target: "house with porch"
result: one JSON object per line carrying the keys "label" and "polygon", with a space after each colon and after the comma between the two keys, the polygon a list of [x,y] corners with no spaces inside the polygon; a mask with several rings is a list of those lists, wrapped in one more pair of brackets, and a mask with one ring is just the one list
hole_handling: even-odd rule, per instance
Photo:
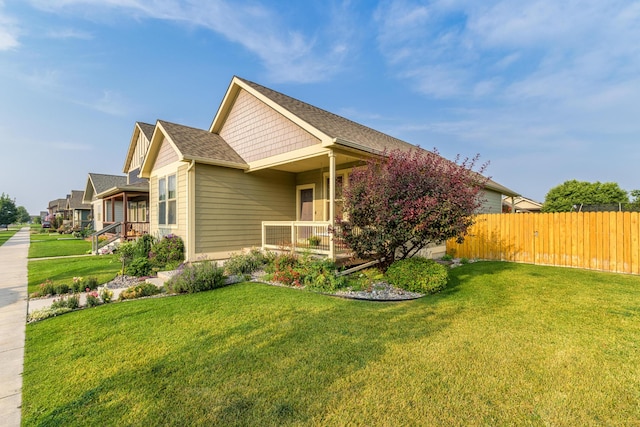
{"label": "house with porch", "polygon": [[89,225],[91,225],[91,204],[83,202],[84,191],[80,190],[72,190],[66,201],[66,211],[71,221],[70,225],[73,230],[78,230],[83,229]]}
{"label": "house with porch", "polygon": [[149,185],[148,180],[139,176],[140,167],[149,146],[149,141],[154,129],[153,125],[137,122],[135,126],[123,170],[126,175],[117,175],[89,173],[83,197],[83,202],[91,204],[94,230],[97,231],[92,235],[94,242],[93,248],[94,252],[98,249],[97,244],[98,236],[107,235],[110,241],[120,239],[132,239],[149,233]]}
{"label": "house with porch", "polygon": [[[251,247],[303,249],[335,259],[347,249],[330,232],[337,216],[342,214],[342,187],[349,185],[350,170],[369,157],[379,155],[386,150],[415,150],[415,146],[245,79],[233,77],[209,129],[199,129],[159,120],[154,127],[149,146],[140,168],[140,177],[149,179],[149,210],[150,232],[159,235],[176,234],[184,239],[187,260],[227,258],[230,253]],[[518,194],[490,180],[485,189],[485,212],[501,212],[502,195],[513,196]]]}

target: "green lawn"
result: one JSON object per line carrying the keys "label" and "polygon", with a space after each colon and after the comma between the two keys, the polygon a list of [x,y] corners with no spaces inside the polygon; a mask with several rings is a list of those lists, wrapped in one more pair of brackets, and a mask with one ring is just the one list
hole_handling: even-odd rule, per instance
{"label": "green lawn", "polygon": [[55,284],[64,283],[71,285],[74,277],[97,277],[100,284],[112,280],[121,269],[121,263],[116,255],[100,255],[102,256],[78,257],[57,259],[35,260],[30,260],[28,264],[28,293],[30,294],[36,291],[39,284],[50,278]]}
{"label": "green lawn", "polygon": [[15,228],[10,228],[7,230],[4,229],[0,230],[0,246],[1,246],[8,240],[20,230]]}
{"label": "green lawn", "polygon": [[454,268],[449,288],[442,293],[406,303],[381,303],[347,300],[286,288],[247,283],[199,294],[111,304],[27,325],[22,405],[24,425],[220,425],[231,426],[330,425],[504,425],[567,425],[640,425],[640,277],[488,261]]}
{"label": "green lawn", "polygon": [[91,250],[91,242],[81,239],[74,238],[73,235],[65,234],[60,235],[56,233],[50,234],[37,233],[31,235],[31,239],[28,258],[37,258],[59,256],[81,255],[86,253]]}

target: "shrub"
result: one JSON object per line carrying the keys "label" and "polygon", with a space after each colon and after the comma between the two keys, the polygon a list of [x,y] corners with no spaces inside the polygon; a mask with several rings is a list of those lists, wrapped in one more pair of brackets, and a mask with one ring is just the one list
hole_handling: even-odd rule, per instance
{"label": "shrub", "polygon": [[103,302],[104,303],[106,304],[111,302],[113,298],[113,291],[105,287],[106,288],[101,289],[99,293],[99,295]]}
{"label": "shrub", "polygon": [[348,279],[348,285],[354,290],[371,290],[375,283],[380,282],[384,280],[384,274],[377,268],[369,268],[356,272],[350,275]]}
{"label": "shrub", "polygon": [[54,299],[51,305],[51,309],[63,308],[67,308],[72,310],[79,308],[79,296],[76,294],[74,294],[67,297],[68,298],[62,297],[59,299]]}
{"label": "shrub", "polygon": [[164,268],[170,263],[174,263],[176,266],[184,260],[184,242],[180,237],[172,234],[169,234],[157,242],[153,247],[149,254],[149,257],[155,267]]}
{"label": "shrub", "polygon": [[60,295],[69,293],[69,292],[71,289],[69,285],[65,284],[58,284],[55,286],[54,293]]}
{"label": "shrub", "polygon": [[415,257],[394,262],[387,270],[385,276],[388,282],[395,286],[409,291],[430,294],[438,292],[446,287],[448,279],[448,271],[446,267],[438,263],[433,260],[420,257]]}
{"label": "shrub", "polygon": [[93,307],[97,306],[101,304],[101,302],[99,298],[98,292],[94,291],[91,291],[86,294],[86,303],[87,307]]}
{"label": "shrub", "polygon": [[310,289],[325,292],[330,292],[334,291],[338,288],[345,286],[347,282],[346,278],[335,274],[337,268],[334,262],[327,259],[317,260],[306,258],[296,270],[300,273],[301,281],[303,285]]}
{"label": "shrub", "polygon": [[96,289],[98,286],[98,279],[95,277],[88,277],[84,283],[86,288],[88,288],[92,290]]}
{"label": "shrub", "polygon": [[152,271],[152,262],[147,258],[143,258],[139,257],[133,259],[125,269],[125,274],[132,276],[137,276],[137,277],[150,275]]}
{"label": "shrub", "polygon": [[54,317],[57,315],[66,313],[72,311],[72,309],[65,307],[61,307],[55,308],[50,307],[36,310],[28,314],[27,322],[32,322],[36,321],[43,320],[50,317]]}
{"label": "shrub", "polygon": [[47,280],[39,285],[39,291],[36,293],[40,296],[53,295],[55,292],[55,288],[53,282],[49,279],[47,279]]}
{"label": "shrub", "polygon": [[166,284],[168,291],[172,293],[193,293],[210,290],[224,286],[224,269],[210,262],[201,262],[186,267],[179,273],[171,278]]}
{"label": "shrub", "polygon": [[225,270],[228,275],[243,275],[250,274],[264,267],[268,263],[269,255],[262,252],[260,249],[255,248],[244,254],[232,254],[228,260],[224,263]]}
{"label": "shrub", "polygon": [[119,300],[134,299],[146,296],[150,296],[155,295],[161,292],[159,288],[153,284],[149,283],[141,283],[141,284],[130,287],[121,292],[119,296]]}
{"label": "shrub", "polygon": [[449,254],[446,254],[441,257],[442,262],[443,261],[451,261],[453,260],[453,256]]}

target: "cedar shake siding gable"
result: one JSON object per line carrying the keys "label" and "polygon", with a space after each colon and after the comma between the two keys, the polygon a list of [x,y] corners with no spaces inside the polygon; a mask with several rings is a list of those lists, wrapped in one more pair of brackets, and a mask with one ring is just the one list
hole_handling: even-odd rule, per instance
{"label": "cedar shake siding gable", "polygon": [[220,135],[247,163],[300,149],[319,144],[321,141],[245,90],[241,89],[238,94],[230,111],[220,131]]}
{"label": "cedar shake siding gable", "polygon": [[179,156],[171,145],[166,138],[163,138],[156,160],[154,164],[154,169],[157,169],[175,162],[179,161]]}

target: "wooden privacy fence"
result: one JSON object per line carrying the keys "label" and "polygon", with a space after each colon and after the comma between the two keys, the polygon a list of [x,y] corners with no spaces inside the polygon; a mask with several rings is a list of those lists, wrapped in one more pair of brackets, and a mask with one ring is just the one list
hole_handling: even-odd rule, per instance
{"label": "wooden privacy fence", "polygon": [[447,253],[454,253],[456,257],[463,257],[582,268],[622,273],[640,274],[640,217],[638,212],[573,212],[567,213],[485,214],[476,216],[476,222],[462,244],[457,244],[454,239],[447,242]]}

